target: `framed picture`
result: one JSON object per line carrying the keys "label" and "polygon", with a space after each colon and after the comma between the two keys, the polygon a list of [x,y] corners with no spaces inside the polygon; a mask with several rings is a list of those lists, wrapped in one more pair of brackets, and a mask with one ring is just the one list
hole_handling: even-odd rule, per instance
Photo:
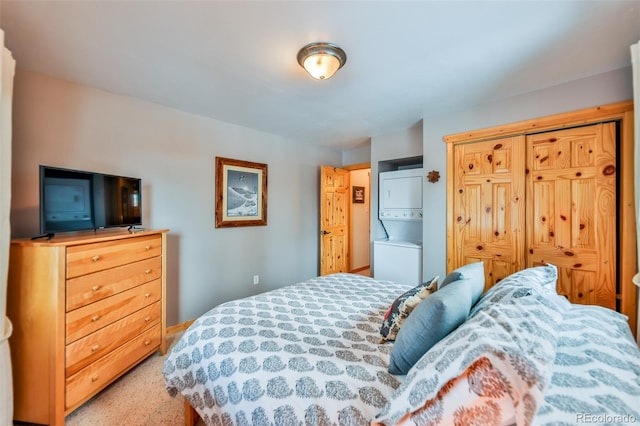
{"label": "framed picture", "polygon": [[266,164],[216,157],[216,202],[215,227],[267,226],[267,168]]}
{"label": "framed picture", "polygon": [[365,201],[365,187],[361,186],[353,186],[352,193],[352,199],[353,203],[364,203]]}

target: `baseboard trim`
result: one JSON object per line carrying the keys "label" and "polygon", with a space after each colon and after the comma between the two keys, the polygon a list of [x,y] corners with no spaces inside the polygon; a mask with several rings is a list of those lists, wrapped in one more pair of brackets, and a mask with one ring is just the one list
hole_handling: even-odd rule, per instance
{"label": "baseboard trim", "polygon": [[350,273],[356,273],[370,268],[370,265],[366,265],[368,266],[365,266],[351,270]]}
{"label": "baseboard trim", "polygon": [[192,319],[182,323],[168,327],[166,328],[166,332],[167,336],[169,336],[185,331],[195,320]]}

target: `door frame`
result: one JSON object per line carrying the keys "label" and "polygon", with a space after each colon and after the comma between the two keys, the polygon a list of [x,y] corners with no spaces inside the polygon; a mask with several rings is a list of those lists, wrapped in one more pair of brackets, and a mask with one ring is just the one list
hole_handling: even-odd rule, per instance
{"label": "door frame", "polygon": [[[368,189],[369,195],[365,197],[365,201],[368,205],[370,210],[372,194],[371,193],[371,162],[361,163],[341,167],[350,172],[360,170],[369,169],[369,178]],[[365,266],[354,269],[349,268],[351,273],[356,273],[364,271],[369,269],[371,275],[372,275],[371,268],[371,251],[369,247],[369,264]],[[351,225],[349,228],[349,248],[350,262],[352,258],[351,254],[351,249],[353,245],[354,238],[353,237],[353,228]],[[367,236],[368,247],[370,246],[371,236],[371,217],[368,218],[369,224],[369,232]],[[350,177],[350,189],[352,184],[351,174]]]}
{"label": "door frame", "polygon": [[[320,176],[319,189],[320,195],[319,216],[319,233],[320,237],[318,243],[318,273],[322,275],[322,258],[324,253],[323,249],[322,232],[323,234],[322,223],[322,195],[323,191],[322,172],[322,168],[326,165],[320,165]],[[371,254],[369,254],[369,264],[368,266],[352,270],[350,265],[351,259],[351,248],[353,237],[353,230],[349,223],[348,230],[348,243],[346,249],[346,253],[350,262],[347,266],[348,272],[357,273],[368,269],[371,270]],[[351,171],[366,169],[372,170],[370,163],[359,163],[336,168],[349,171],[349,186],[348,190],[351,191],[352,186],[351,179]],[[371,221],[369,217],[369,229],[368,242],[370,242],[371,225]],[[371,189],[371,172],[369,175],[369,193]],[[371,205],[371,192],[367,198],[369,206]],[[349,200],[349,207],[351,203]]]}

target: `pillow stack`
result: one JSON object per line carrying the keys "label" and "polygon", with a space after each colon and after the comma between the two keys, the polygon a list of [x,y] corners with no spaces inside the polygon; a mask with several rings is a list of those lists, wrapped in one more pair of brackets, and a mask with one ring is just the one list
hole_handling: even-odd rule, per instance
{"label": "pillow stack", "polygon": [[[448,334],[413,365],[396,392],[373,421],[372,425],[427,424],[509,424],[526,425],[542,423],[536,420],[544,403],[546,389],[552,381],[554,364],[557,359],[557,348],[563,323],[568,317],[575,318],[571,304],[553,290],[557,277],[557,268],[552,265],[525,269],[507,277],[489,289],[474,306],[468,319],[454,332]],[[392,355],[416,319],[422,310],[422,302],[406,321],[392,350]],[[581,403],[565,395],[557,407],[566,407],[569,400],[573,403]],[[450,282],[428,299],[434,300],[437,295],[460,280]],[[572,388],[559,379],[557,387],[564,386],[563,393]],[[566,328],[567,333],[575,333],[580,327]],[[459,294],[461,303],[468,303],[468,297]],[[561,364],[575,368],[566,359]],[[554,420],[553,415],[558,415],[559,410],[547,418]],[[593,388],[584,386],[580,392]],[[598,356],[603,356],[603,352],[597,349]],[[574,385],[583,379],[575,378]],[[571,409],[562,414],[574,413]],[[561,372],[561,376],[573,377]],[[616,396],[616,404],[622,403]],[[469,275],[469,270],[460,274]],[[573,358],[582,360],[582,355]]]}
{"label": "pillow stack", "polygon": [[437,292],[420,302],[406,319],[402,327],[398,332],[391,354],[388,371],[393,374],[405,375],[418,360],[434,345],[466,321],[473,305],[479,300],[484,288],[484,262],[476,262],[464,266],[455,270],[445,278]]}

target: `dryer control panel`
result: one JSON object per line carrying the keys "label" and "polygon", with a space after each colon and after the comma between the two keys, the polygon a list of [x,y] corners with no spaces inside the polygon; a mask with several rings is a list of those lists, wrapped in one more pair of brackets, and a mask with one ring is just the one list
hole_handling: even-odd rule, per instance
{"label": "dryer control panel", "polygon": [[379,218],[383,220],[422,220],[422,209],[388,209],[386,210],[380,210],[379,214]]}

